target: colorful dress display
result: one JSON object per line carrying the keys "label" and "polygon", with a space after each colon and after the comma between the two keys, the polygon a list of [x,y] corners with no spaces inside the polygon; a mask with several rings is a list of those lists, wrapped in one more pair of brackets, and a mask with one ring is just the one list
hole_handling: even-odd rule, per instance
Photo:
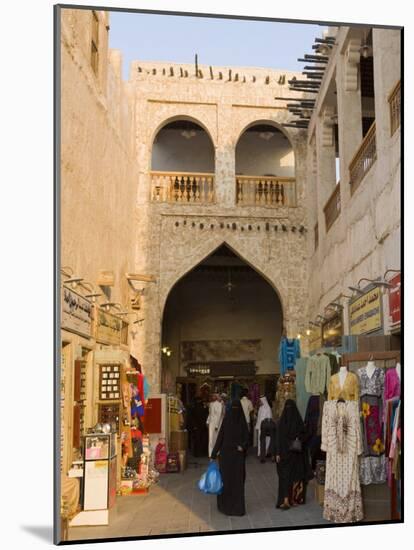
{"label": "colorful dress display", "polygon": [[328,400],[334,400],[342,398],[346,401],[359,401],[359,384],[357,375],[351,372],[348,372],[344,382],[343,386],[341,386],[339,373],[331,376],[328,387]]}
{"label": "colorful dress display", "polygon": [[296,401],[296,378],[294,374],[287,373],[279,378],[277,383],[277,387],[274,404],[273,405],[273,411],[276,419],[280,417],[284,408],[286,401],[289,399]]}
{"label": "colorful dress display", "polygon": [[358,456],[363,452],[360,425],[358,401],[341,401],[333,400],[325,402],[323,411],[322,428],[322,438],[321,449],[327,453],[326,460],[326,471],[323,518],[336,523],[344,523],[357,522],[363,520],[363,509],[359,475],[359,465]]}
{"label": "colorful dress display", "polygon": [[360,461],[360,481],[364,485],[383,483],[386,481],[386,461],[384,441],[383,422],[383,406],[382,399],[384,388],[384,384],[385,374],[383,369],[376,367],[370,377],[367,368],[363,366],[358,372],[360,391],[361,430],[363,445],[363,455]]}
{"label": "colorful dress display", "polygon": [[284,337],[282,337],[279,348],[279,354],[280,374],[283,375],[288,371],[294,370],[295,368],[296,359],[300,357],[300,341],[297,339],[291,339]]}

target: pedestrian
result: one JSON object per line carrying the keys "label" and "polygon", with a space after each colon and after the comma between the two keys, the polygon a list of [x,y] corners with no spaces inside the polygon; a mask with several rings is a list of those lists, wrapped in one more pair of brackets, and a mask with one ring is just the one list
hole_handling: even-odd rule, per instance
{"label": "pedestrian", "polygon": [[277,427],[276,448],[276,454],[277,470],[279,481],[278,497],[276,507],[285,510],[297,505],[305,503],[307,481],[312,477],[310,470],[307,451],[302,444],[305,437],[305,426],[295,402],[289,398],[286,402]]}
{"label": "pedestrian", "polygon": [[205,406],[200,396],[197,396],[189,412],[189,425],[191,437],[192,451],[194,457],[200,457],[208,455],[208,432],[206,423],[208,415],[208,410]]}
{"label": "pedestrian", "polygon": [[[258,445],[257,446],[257,453],[260,458],[260,445],[261,429],[261,425],[264,420],[268,418],[272,419],[272,411],[270,407],[266,397],[262,396],[259,401],[259,406],[255,428],[257,432],[258,437],[257,438]],[[270,437],[266,437],[266,454],[270,444]]]}
{"label": "pedestrian", "polygon": [[[260,449],[260,462],[265,463],[267,456],[271,456],[273,461],[275,461],[276,451],[276,441],[277,431],[276,424],[272,418],[265,418],[262,422],[260,428],[260,439],[258,444]],[[270,442],[267,446],[266,442],[270,437]]]}
{"label": "pedestrian", "polygon": [[251,401],[248,397],[248,390],[245,388],[243,388],[241,394],[242,396],[240,401],[243,409],[248,427],[249,433],[249,444],[251,439],[252,415],[254,409],[253,405]]}
{"label": "pedestrian", "polygon": [[217,393],[213,393],[212,396],[212,400],[209,405],[209,414],[206,422],[208,427],[209,436],[208,451],[208,456],[211,457],[211,453],[214,447],[217,437],[224,415],[224,405],[221,399]]}
{"label": "pedestrian", "polygon": [[246,474],[245,463],[248,444],[248,430],[246,420],[240,400],[234,400],[229,410],[225,415],[213,450],[211,456],[212,459],[216,459],[219,454],[219,465],[223,483],[223,489],[221,494],[217,496],[217,504],[219,511],[226,515],[235,516],[241,516],[245,515],[245,502],[244,487]]}

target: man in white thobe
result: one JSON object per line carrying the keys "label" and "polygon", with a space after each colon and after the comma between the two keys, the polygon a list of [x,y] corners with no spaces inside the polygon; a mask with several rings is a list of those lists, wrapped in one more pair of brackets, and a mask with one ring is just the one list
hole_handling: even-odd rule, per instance
{"label": "man in white thobe", "polygon": [[217,437],[224,415],[224,405],[217,393],[212,395],[212,400],[209,405],[209,415],[206,422],[208,426],[209,436],[209,451],[208,453],[210,457],[216,441]]}

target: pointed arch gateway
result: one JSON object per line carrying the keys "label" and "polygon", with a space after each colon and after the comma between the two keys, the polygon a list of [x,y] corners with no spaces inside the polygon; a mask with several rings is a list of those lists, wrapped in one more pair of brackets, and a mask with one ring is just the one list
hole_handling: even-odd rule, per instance
{"label": "pointed arch gateway", "polygon": [[277,372],[277,353],[284,320],[282,298],[273,281],[252,263],[246,260],[228,242],[223,242],[191,267],[183,270],[171,285],[165,299],[161,317],[161,334],[162,360],[161,379],[162,391],[175,391],[176,381],[188,376],[196,364],[214,364],[214,371],[209,372],[220,391],[224,386],[218,374],[222,368],[223,375],[250,373],[246,380],[252,381],[252,371],[262,376],[273,375]]}

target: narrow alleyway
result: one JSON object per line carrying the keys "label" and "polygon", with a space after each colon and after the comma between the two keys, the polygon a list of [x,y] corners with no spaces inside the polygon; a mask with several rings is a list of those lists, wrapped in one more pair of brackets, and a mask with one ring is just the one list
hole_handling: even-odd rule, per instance
{"label": "narrow alleyway", "polygon": [[198,465],[191,464],[183,474],[161,474],[159,483],[152,487],[148,495],[117,497],[117,502],[110,515],[110,525],[106,527],[83,527],[71,528],[69,532],[69,540],[185,533],[237,530],[324,524],[329,523],[322,518],[322,508],[315,500],[313,481],[309,484],[306,504],[286,511],[275,509],[277,490],[277,478],[275,464],[269,461],[262,465],[252,453],[247,460],[247,474],[245,491],[247,514],[243,517],[228,517],[217,511],[216,496],[202,494],[197,487],[197,482],[208,463],[206,458],[197,459]]}

